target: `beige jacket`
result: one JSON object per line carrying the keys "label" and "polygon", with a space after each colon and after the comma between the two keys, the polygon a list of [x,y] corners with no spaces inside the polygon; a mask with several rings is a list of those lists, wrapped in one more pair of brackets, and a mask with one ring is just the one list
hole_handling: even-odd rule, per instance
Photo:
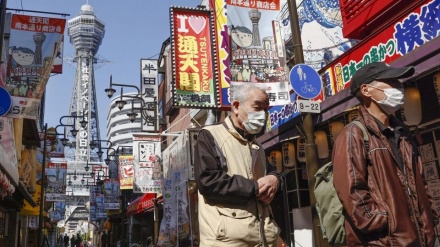
{"label": "beige jacket", "polygon": [[[266,246],[275,246],[279,232],[279,228],[270,216],[270,209],[268,205],[264,205],[255,198],[258,188],[256,181],[266,173],[265,154],[263,149],[256,141],[254,137],[252,141],[247,140],[236,131],[229,117],[225,123],[206,127],[199,134],[196,146],[195,157],[195,168],[196,180],[199,190],[199,197],[198,210],[200,234],[200,246],[227,246],[231,247]],[[260,237],[260,228],[262,233],[265,237]]]}

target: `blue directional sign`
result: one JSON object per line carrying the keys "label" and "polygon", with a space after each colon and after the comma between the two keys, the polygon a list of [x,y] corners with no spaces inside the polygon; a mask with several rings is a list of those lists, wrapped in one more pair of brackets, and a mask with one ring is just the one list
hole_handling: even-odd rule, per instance
{"label": "blue directional sign", "polygon": [[319,75],[311,66],[304,64],[296,64],[291,70],[289,75],[289,79],[292,86],[297,95],[305,99],[312,99],[316,97],[320,94],[322,87],[321,79]]}
{"label": "blue directional sign", "polygon": [[12,104],[11,96],[10,95],[7,90],[2,87],[0,87],[0,116],[7,114]]}

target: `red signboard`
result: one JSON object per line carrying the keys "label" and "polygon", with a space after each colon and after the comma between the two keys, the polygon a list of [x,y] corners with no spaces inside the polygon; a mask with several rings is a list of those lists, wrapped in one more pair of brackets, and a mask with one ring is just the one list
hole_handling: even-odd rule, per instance
{"label": "red signboard", "polygon": [[365,40],[332,62],[330,66],[323,69],[320,72],[328,91],[327,95],[333,95],[344,89],[349,87],[352,76],[362,66],[369,63],[382,61],[389,63],[405,55],[438,36],[440,32],[440,25],[437,24],[437,10],[440,6],[440,1],[430,0],[417,7],[410,13],[399,20],[395,24],[388,27],[375,36]]}
{"label": "red signboard", "polygon": [[213,52],[215,51],[215,43],[212,39],[214,35],[212,12],[198,9],[180,8],[172,7],[170,11],[171,15],[171,30],[173,59],[174,85],[174,104],[177,106],[196,108],[218,107],[218,89],[214,66]]}
{"label": "red signboard", "polygon": [[136,199],[130,203],[127,209],[127,216],[129,216],[140,213],[154,206],[154,200],[156,196],[156,194],[154,193],[147,193]]}
{"label": "red signboard", "polygon": [[397,1],[393,0],[368,0],[363,1],[343,0],[340,1],[340,7],[342,16],[343,26],[342,30],[345,38],[359,39],[363,38],[362,34],[364,29],[369,27],[369,25],[365,25],[390,9],[394,3],[394,6]]}

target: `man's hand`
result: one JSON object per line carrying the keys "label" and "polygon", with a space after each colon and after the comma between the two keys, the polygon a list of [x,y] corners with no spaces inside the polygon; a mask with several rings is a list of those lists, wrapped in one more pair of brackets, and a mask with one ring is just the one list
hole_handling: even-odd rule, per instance
{"label": "man's hand", "polygon": [[257,199],[262,201],[263,203],[268,204],[272,201],[277,191],[278,185],[279,182],[277,177],[273,175],[269,175],[262,177],[256,181],[258,182],[259,189]]}

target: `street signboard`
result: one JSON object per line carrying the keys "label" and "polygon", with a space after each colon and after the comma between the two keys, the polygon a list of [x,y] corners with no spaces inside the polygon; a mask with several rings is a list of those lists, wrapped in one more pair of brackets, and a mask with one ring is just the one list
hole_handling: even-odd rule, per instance
{"label": "street signboard", "polygon": [[295,92],[301,97],[307,99],[312,99],[316,97],[320,94],[322,87],[321,79],[319,75],[311,66],[304,64],[296,64],[291,70],[289,76],[289,80]]}
{"label": "street signboard", "polygon": [[9,93],[5,88],[1,87],[0,88],[0,116],[7,114],[12,104],[12,102],[11,97]]}
{"label": "street signboard", "polygon": [[299,112],[316,113],[320,113],[320,102],[316,101],[304,100],[297,100],[297,107],[299,111]]}

